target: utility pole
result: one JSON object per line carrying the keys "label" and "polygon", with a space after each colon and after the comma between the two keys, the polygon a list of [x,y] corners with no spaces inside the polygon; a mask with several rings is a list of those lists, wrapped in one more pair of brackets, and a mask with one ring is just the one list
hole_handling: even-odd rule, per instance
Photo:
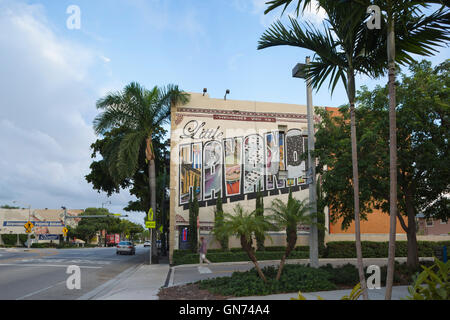
{"label": "utility pole", "polygon": [[[293,77],[298,78],[302,78],[306,80],[307,88],[307,110],[308,132],[308,169],[307,182],[309,185],[309,196],[310,212],[315,215],[317,214],[316,179],[316,172],[315,168],[316,160],[311,156],[315,148],[314,135],[314,111],[312,99],[312,89],[311,80],[307,78],[307,69],[310,63],[310,59],[309,55],[306,59],[305,64],[297,64],[293,70]],[[310,251],[310,263],[313,268],[318,268],[319,264],[318,257],[318,240],[317,219],[314,215],[310,229],[309,245]]]}
{"label": "utility pole", "polygon": [[[27,238],[27,248],[30,249],[30,233],[28,233]],[[30,204],[28,208],[29,210],[29,214],[28,221],[30,221],[31,217],[31,206]]]}
{"label": "utility pole", "polygon": [[[63,224],[64,222],[64,227],[66,227],[66,223],[67,211],[66,207],[63,206],[62,208],[64,211],[64,217]],[[64,242],[67,242],[67,233],[64,237]]]}

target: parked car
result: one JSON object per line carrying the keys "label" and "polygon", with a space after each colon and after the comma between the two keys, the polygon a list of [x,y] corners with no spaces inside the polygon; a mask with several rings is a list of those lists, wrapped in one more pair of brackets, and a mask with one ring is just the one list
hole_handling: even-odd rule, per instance
{"label": "parked car", "polygon": [[132,242],[128,241],[123,241],[119,242],[116,248],[116,255],[126,253],[132,255],[136,254],[135,253],[135,246]]}
{"label": "parked car", "polygon": [[151,242],[149,241],[145,241],[144,243],[144,247],[150,247],[151,246]]}

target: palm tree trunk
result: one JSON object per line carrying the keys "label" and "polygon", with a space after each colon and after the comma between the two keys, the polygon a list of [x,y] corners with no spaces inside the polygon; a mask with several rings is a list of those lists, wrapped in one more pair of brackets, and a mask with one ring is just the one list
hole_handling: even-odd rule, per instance
{"label": "palm tree trunk", "polygon": [[[156,180],[155,167],[155,163],[154,159],[150,160],[149,159],[148,166],[149,183],[150,195],[150,205],[153,210],[155,216],[156,214]],[[156,232],[152,232],[151,244],[152,246],[152,256],[157,256],[156,237]]]}
{"label": "palm tree trunk", "polygon": [[280,262],[280,263],[276,278],[277,282],[279,280],[281,276],[282,270],[285,264],[285,261],[290,254],[294,248],[297,241],[297,231],[296,229],[294,230],[286,230],[287,234],[287,243],[286,250]]}
{"label": "palm tree trunk", "polygon": [[350,105],[351,127],[352,164],[353,174],[354,202],[355,238],[355,242],[357,257],[357,263],[359,276],[362,290],[363,290],[363,299],[368,301],[368,295],[367,291],[363,265],[362,249],[361,245],[360,224],[359,188],[359,174],[358,169],[357,146],[356,124],[355,109],[355,81],[354,72],[351,68],[348,73],[348,92]]}
{"label": "palm tree trunk", "polygon": [[265,276],[260,267],[254,254],[253,249],[251,243],[248,242],[247,238],[243,235],[241,235],[240,239],[242,248],[245,250],[248,255],[248,256],[250,259],[254,264],[258,274],[262,280],[266,283],[267,281]]}
{"label": "palm tree trunk", "polygon": [[397,206],[397,152],[396,129],[396,102],[395,79],[395,39],[394,20],[391,12],[389,23],[387,45],[389,65],[389,118],[390,158],[390,224],[389,245],[389,249],[387,271],[386,289],[385,300],[391,300],[395,263],[395,252],[396,230]]}

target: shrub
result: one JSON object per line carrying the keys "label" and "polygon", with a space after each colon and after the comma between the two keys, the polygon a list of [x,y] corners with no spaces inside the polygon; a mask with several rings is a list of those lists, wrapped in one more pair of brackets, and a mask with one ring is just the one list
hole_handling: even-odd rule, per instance
{"label": "shrub", "polygon": [[415,277],[413,285],[407,289],[411,295],[406,298],[410,300],[450,300],[450,261],[445,263],[435,258],[435,264],[428,268],[424,266],[422,267],[424,271]]}
{"label": "shrub", "polygon": [[299,290],[306,292],[337,289],[335,285],[329,281],[330,276],[326,271],[305,266],[299,265],[286,265],[279,281],[274,280],[278,269],[272,266],[266,267],[262,269],[267,279],[266,285],[259,277],[255,268],[245,272],[234,272],[231,277],[223,277],[204,280],[199,282],[200,288],[209,290],[210,292],[227,296],[234,296],[238,297],[256,295],[264,295],[289,292],[295,292]]}
{"label": "shrub", "polygon": [[[227,262],[250,261],[247,254],[243,250],[237,251],[218,251],[208,250],[207,259],[213,262]],[[199,263],[199,254],[195,254],[191,253],[187,250],[181,251],[174,251],[173,257],[173,261],[174,265],[189,264],[194,264]],[[258,261],[271,260],[280,260],[285,251],[273,251],[267,250],[265,251],[256,251],[255,255]],[[309,252],[297,251],[293,251],[287,259],[309,259]]]}
{"label": "shrub", "polygon": [[[17,240],[17,234],[2,234],[2,239],[6,247],[7,246],[16,246]],[[24,234],[20,234],[19,236],[19,240],[22,246],[27,241],[28,237],[28,235]]]}
{"label": "shrub", "polygon": [[[355,241],[340,241],[338,242],[329,242],[325,251],[325,256],[329,258],[356,258]],[[383,242],[361,241],[362,249],[363,258],[383,258],[388,257],[388,250],[389,242]],[[430,257],[434,255],[434,248],[437,246],[441,246],[445,245],[450,246],[450,241],[433,242],[431,241],[418,241],[418,252],[420,257]],[[396,257],[407,257],[407,241],[396,241]]]}

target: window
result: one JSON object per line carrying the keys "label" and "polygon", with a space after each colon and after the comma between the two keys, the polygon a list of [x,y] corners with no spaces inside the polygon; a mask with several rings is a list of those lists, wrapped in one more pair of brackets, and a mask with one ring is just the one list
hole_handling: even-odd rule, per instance
{"label": "window", "polygon": [[426,226],[428,227],[432,227],[434,225],[434,221],[431,219],[427,219],[426,222]]}
{"label": "window", "polygon": [[440,224],[446,224],[449,222],[447,221],[449,220],[445,221],[441,219],[440,222]]}

